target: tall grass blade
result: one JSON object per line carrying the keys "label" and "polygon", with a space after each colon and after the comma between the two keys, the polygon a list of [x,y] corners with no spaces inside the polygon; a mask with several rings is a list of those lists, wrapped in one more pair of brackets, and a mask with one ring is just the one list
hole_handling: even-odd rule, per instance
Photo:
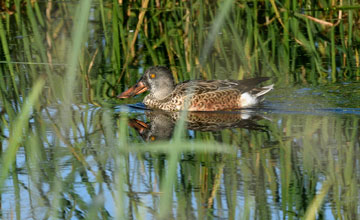
{"label": "tall grass blade", "polygon": [[11,165],[15,160],[16,154],[18,150],[23,139],[24,132],[27,133],[28,121],[30,117],[31,110],[38,101],[45,83],[44,79],[40,78],[35,84],[29,96],[24,103],[19,114],[16,118],[10,130],[9,144],[6,151],[3,155],[1,163],[0,189],[2,189],[4,182],[8,175],[9,169]]}
{"label": "tall grass blade", "polygon": [[71,51],[69,51],[69,55],[67,61],[67,65],[68,65],[65,76],[64,88],[63,92],[64,108],[63,117],[64,119],[68,118],[69,114],[69,107],[73,100],[73,95],[76,85],[76,77],[81,75],[77,73],[78,67],[79,58],[81,53],[81,49],[85,40],[86,34],[87,25],[89,17],[91,2],[93,1],[89,0],[87,1],[81,1],[78,5],[75,12],[75,17],[74,21],[75,23],[72,30],[73,35],[72,40],[71,47]]}
{"label": "tall grass blade", "polygon": [[233,4],[233,0],[225,0],[220,7],[216,16],[215,19],[212,24],[211,29],[204,44],[199,60],[201,65],[204,66],[204,65],[209,54],[213,46],[215,40],[225,20],[225,19],[229,12]]}
{"label": "tall grass blade", "polygon": [[323,184],[319,194],[317,195],[316,195],[311,204],[308,208],[305,214],[305,220],[311,220],[316,219],[316,216],[317,212],[319,209],[332,184],[328,181],[325,181]]}
{"label": "tall grass blade", "polygon": [[14,68],[12,62],[11,63],[10,53],[6,36],[6,32],[3,26],[3,24],[1,20],[0,21],[0,36],[2,47],[3,52],[4,50],[5,58],[6,60],[8,65],[11,77],[11,79],[16,96],[20,96],[19,95],[16,83]]}

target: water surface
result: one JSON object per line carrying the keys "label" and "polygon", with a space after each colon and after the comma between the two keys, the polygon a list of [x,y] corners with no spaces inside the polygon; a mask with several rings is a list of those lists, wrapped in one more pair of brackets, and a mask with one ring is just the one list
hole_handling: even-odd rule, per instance
{"label": "water surface", "polygon": [[[314,219],[359,219],[360,158],[359,143],[360,96],[358,47],[359,35],[357,27],[359,16],[358,6],[334,7],[323,1],[315,5],[306,5],[302,2],[287,4],[276,3],[277,11],[269,1],[254,3],[227,0],[218,2],[156,1],[116,1],[44,2],[33,1],[19,5],[1,5],[0,88],[0,146],[1,152],[0,219],[84,219]],[[263,104],[255,108],[233,111],[182,114],[148,110],[141,104],[144,94],[124,101],[114,97],[136,82],[147,68],[154,65],[164,65],[169,67],[177,81],[196,79],[240,79],[261,76],[270,77],[275,89],[268,94]],[[341,9],[342,17],[337,25],[330,26],[311,18],[317,18],[336,23]]]}

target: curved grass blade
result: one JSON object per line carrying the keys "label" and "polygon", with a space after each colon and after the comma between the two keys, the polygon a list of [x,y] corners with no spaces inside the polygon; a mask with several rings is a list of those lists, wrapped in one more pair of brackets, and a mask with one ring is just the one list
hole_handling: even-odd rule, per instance
{"label": "curved grass blade", "polygon": [[26,130],[32,107],[37,103],[42,92],[45,83],[44,79],[40,78],[36,83],[33,88],[29,96],[23,105],[22,109],[20,113],[16,118],[10,132],[9,143],[8,147],[2,159],[1,169],[0,184],[0,188],[3,189],[4,182],[8,175],[9,169],[11,165],[15,160],[17,152],[23,139],[23,130]]}

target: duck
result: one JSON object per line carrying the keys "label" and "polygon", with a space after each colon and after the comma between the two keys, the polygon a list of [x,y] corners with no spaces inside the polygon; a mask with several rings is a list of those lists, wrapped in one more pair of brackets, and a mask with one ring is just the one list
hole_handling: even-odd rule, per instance
{"label": "duck", "polygon": [[263,101],[263,96],[274,88],[273,84],[262,87],[258,87],[259,84],[270,79],[269,77],[259,77],[241,80],[191,80],[176,84],[171,71],[166,66],[154,66],[147,69],[143,75],[137,83],[116,97],[121,99],[133,97],[146,91],[150,93],[143,98],[143,102],[149,109],[158,109],[166,111],[223,111],[234,110],[252,107]]}

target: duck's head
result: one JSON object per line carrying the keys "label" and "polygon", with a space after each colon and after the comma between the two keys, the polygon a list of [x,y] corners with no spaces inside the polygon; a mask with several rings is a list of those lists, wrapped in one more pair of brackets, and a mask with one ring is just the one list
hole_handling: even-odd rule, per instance
{"label": "duck's head", "polygon": [[168,68],[161,66],[154,66],[156,67],[151,67],[145,71],[144,75],[141,78],[135,85],[130,88],[119,95],[118,98],[129,98],[149,90],[153,97],[160,100],[166,97],[171,93],[174,88],[174,80],[171,72]]}

